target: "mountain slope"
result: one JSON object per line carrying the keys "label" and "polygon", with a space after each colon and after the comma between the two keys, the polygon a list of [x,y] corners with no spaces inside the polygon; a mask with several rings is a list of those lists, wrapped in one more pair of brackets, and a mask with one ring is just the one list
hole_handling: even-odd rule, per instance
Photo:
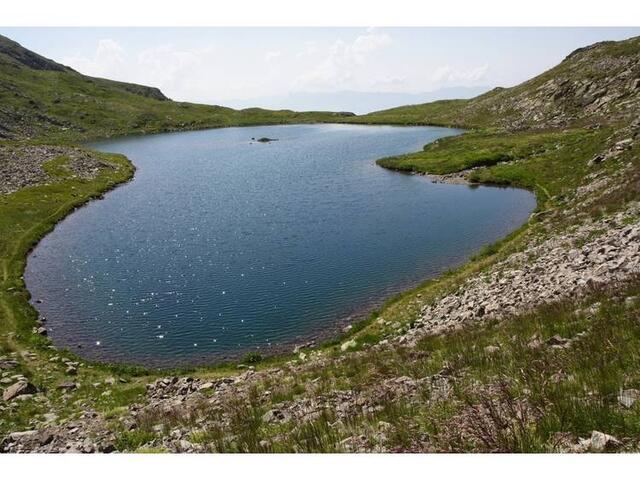
{"label": "mountain slope", "polygon": [[121,134],[193,129],[237,125],[325,121],[353,115],[349,113],[274,111],[254,108],[239,110],[223,107],[171,101],[156,88],[86,76],[28,50],[5,37],[0,36],[0,138],[15,139],[47,136],[65,139],[76,139],[113,136]]}
{"label": "mountain slope", "polygon": [[[0,178],[16,179],[0,197],[0,364],[3,402],[0,407],[0,452],[110,452],[115,451],[174,452],[531,452],[640,451],[640,118],[638,82],[638,38],[599,44],[573,52],[562,64],[515,88],[494,90],[476,98],[405,107],[340,121],[457,124],[482,128],[429,144],[420,152],[379,162],[384,166],[473,182],[523,186],[536,192],[539,207],[521,229],[475,255],[464,265],[392,299],[340,336],[312,349],[307,343],[285,357],[265,359],[251,351],[242,366],[223,365],[186,372],[160,372],[129,366],[90,363],[70,352],[57,350],[46,336],[47,324],[31,306],[23,277],[26,256],[34,243],[70,211],[134,174],[127,159],[66,145],[0,141]],[[279,114],[256,109],[244,111],[178,104],[126,90],[133,87],[81,76],[19,51],[1,58],[20,74],[9,81],[25,83],[27,98],[43,104],[20,109],[35,118],[34,134],[94,135],[176,127],[176,109],[184,108],[193,118],[201,107],[203,123],[187,124],[184,129],[208,124],[207,112],[219,109],[220,121],[243,117],[273,119]],[[89,115],[81,119],[53,104],[50,97],[64,93],[69,109]],[[29,119],[6,124],[17,137],[29,132]],[[428,215],[432,205],[421,205],[409,214]],[[134,130],[130,116],[149,115]],[[49,119],[69,121],[63,129]],[[105,108],[104,112],[84,108],[93,104]],[[58,80],[51,89],[38,82]],[[289,122],[293,114],[278,112]]]}
{"label": "mountain slope", "polygon": [[536,127],[559,127],[599,123],[613,123],[630,119],[635,116],[640,105],[640,36],[618,42],[601,42],[572,52],[559,65],[536,77],[512,88],[498,88],[469,100],[454,100],[407,106],[381,111],[358,117],[359,121],[378,123],[423,123],[483,127],[502,127],[511,130]]}

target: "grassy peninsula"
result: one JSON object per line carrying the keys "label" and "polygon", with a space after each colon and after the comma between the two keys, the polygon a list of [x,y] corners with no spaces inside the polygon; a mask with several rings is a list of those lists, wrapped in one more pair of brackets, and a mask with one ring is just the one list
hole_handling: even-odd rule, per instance
{"label": "grassy peninsula", "polygon": [[[0,125],[2,161],[28,169],[31,184],[17,184],[0,195],[0,263],[3,275],[0,293],[0,362],[4,400],[0,407],[0,451],[189,451],[320,452],[329,451],[398,452],[411,451],[538,452],[637,451],[640,447],[640,276],[640,38],[602,43],[574,51],[558,66],[514,88],[497,89],[475,98],[401,107],[361,116],[316,112],[303,113],[229,109],[172,102],[156,89],[85,77],[0,37]],[[525,187],[537,193],[538,207],[528,223],[502,241],[485,249],[463,266],[392,299],[344,335],[316,349],[299,348],[288,357],[264,360],[253,355],[242,368],[230,366],[181,372],[155,372],[125,367],[92,364],[53,348],[43,333],[21,278],[28,249],[69,211],[132,176],[133,168],[126,158],[83,151],[71,142],[121,134],[269,123],[297,123],[307,121],[468,127],[465,135],[442,139],[413,154],[378,160],[382,167],[435,176],[438,180]],[[5,170],[8,179],[24,178]]]}

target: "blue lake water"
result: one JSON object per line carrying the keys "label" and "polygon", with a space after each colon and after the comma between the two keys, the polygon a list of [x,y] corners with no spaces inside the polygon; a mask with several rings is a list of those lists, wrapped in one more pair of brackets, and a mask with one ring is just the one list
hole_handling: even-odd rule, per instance
{"label": "blue lake water", "polygon": [[[126,154],[137,167],[135,179],[71,214],[39,244],[27,262],[26,281],[40,312],[47,317],[52,340],[91,359],[162,366],[194,364],[236,357],[250,350],[271,351],[290,347],[311,337],[330,335],[347,316],[354,319],[385,297],[461,263],[483,246],[501,238],[524,222],[536,204],[532,194],[519,189],[436,184],[421,176],[401,174],[378,167],[374,161],[381,157],[418,150],[426,143],[460,131],[445,128],[331,125],[297,125],[233,128],[121,138],[93,144],[96,149]],[[265,136],[280,140],[265,144],[250,141]]]}

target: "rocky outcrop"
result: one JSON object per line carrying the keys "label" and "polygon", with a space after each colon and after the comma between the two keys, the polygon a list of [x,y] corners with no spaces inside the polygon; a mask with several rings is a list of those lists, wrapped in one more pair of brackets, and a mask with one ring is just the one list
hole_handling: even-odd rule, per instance
{"label": "rocky outcrop", "polygon": [[526,312],[545,303],[555,302],[568,298],[578,298],[592,287],[615,283],[640,272],[640,221],[629,222],[640,214],[640,204],[636,203],[625,212],[606,219],[581,226],[571,233],[555,236],[523,250],[494,265],[489,271],[479,276],[475,276],[464,283],[454,292],[423,308],[421,316],[407,333],[399,338],[400,342],[412,342],[427,334],[438,334],[473,322],[491,318],[500,318]]}
{"label": "rocky outcrop", "polygon": [[570,124],[583,122],[592,123],[604,119],[608,122],[633,119],[640,106],[640,38],[636,37],[620,44],[605,42],[572,52],[560,65],[540,76],[513,88],[490,92],[473,100],[468,107],[468,114],[486,111],[499,120],[502,126],[512,130],[528,127],[562,127]]}
{"label": "rocky outcrop", "polygon": [[17,397],[24,395],[29,395],[37,393],[37,388],[33,385],[25,380],[19,380],[4,390],[3,395],[3,400],[6,402],[10,401]]}
{"label": "rocky outcrop", "polygon": [[[281,367],[257,371],[252,366],[239,375],[222,378],[164,377],[149,383],[143,400],[127,407],[117,421],[128,431],[155,432],[142,447],[179,452],[197,452],[209,449],[206,442],[194,441],[202,432],[215,431],[231,442],[238,415],[251,405],[259,415],[260,423],[278,428],[293,428],[325,419],[338,425],[349,423],[355,418],[371,418],[391,403],[400,402],[412,404],[443,402],[449,400],[458,380],[458,372],[448,368],[426,377],[384,375],[356,389],[324,388],[321,379],[309,375],[327,368],[340,368],[341,363],[358,358],[367,361],[369,350],[351,351],[361,343],[350,339],[339,346],[343,356],[336,358],[310,351]],[[543,304],[586,295],[593,286],[621,281],[640,273],[640,202],[632,202],[621,212],[576,224],[562,232],[549,235],[542,233],[531,234],[525,246],[480,274],[471,277],[456,289],[423,307],[421,314],[408,329],[400,328],[370,348],[382,351],[409,347],[424,336],[440,334],[479,322],[523,313]],[[54,421],[36,425],[33,429],[9,434],[0,442],[0,452],[108,452],[118,449],[117,433],[105,418],[89,409],[80,418],[58,424]],[[389,451],[390,426],[380,421],[368,435],[353,435],[339,441],[340,450],[358,452]],[[570,436],[557,446],[565,451],[614,451],[624,447],[618,440],[601,432],[594,432],[590,438],[580,440]],[[559,335],[532,338],[529,343],[532,349],[566,350],[583,336],[583,331],[569,338]],[[485,412],[481,405],[472,405],[451,420],[482,428]],[[612,188],[608,182],[596,187],[586,186],[574,196],[576,209]],[[290,399],[278,399],[277,387],[305,377],[304,393]],[[632,409],[640,396],[635,389],[620,390],[618,401],[620,409]],[[533,419],[537,413],[523,399],[514,405]],[[429,438],[415,438],[414,451],[428,450]],[[493,344],[483,348],[487,356],[501,355],[501,345]],[[66,392],[78,388],[76,382],[66,381],[58,385],[57,390]],[[0,364],[4,368],[13,369],[16,362],[5,357]],[[269,441],[263,440],[259,448],[269,451]],[[104,380],[107,385],[119,382],[114,378]],[[625,184],[613,181],[618,189]],[[421,361],[418,351],[414,361]]]}
{"label": "rocky outcrop", "polygon": [[67,71],[72,72],[72,69],[44,57],[23,47],[19,44],[0,34],[0,54],[4,54],[18,64],[36,70],[63,71]]}
{"label": "rocky outcrop", "polygon": [[97,154],[83,149],[70,147],[45,145],[29,146],[17,146],[4,144],[0,146],[0,195],[11,193],[23,188],[59,181],[59,177],[49,174],[43,166],[48,162],[63,156],[67,159],[61,167],[66,174],[87,180],[95,177],[102,168],[113,168],[112,165],[99,158]]}

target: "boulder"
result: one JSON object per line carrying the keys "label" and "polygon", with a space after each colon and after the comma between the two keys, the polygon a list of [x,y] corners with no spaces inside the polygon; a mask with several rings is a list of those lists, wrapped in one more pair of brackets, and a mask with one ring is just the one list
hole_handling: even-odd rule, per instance
{"label": "boulder", "polygon": [[622,443],[616,438],[610,435],[597,431],[593,431],[589,442],[589,446],[592,451],[600,452],[605,451],[610,451],[615,450],[622,446]]}
{"label": "boulder", "polygon": [[485,353],[490,354],[490,355],[495,353],[499,351],[501,347],[493,345],[489,345],[484,348]]}
{"label": "boulder", "polygon": [[623,406],[627,408],[631,408],[636,402],[636,401],[640,399],[640,390],[634,389],[628,389],[624,390],[621,390],[618,396],[618,402]]}
{"label": "boulder", "polygon": [[215,384],[212,382],[206,382],[202,384],[198,387],[199,392],[200,391],[209,390],[214,388]]}
{"label": "boulder", "polygon": [[6,359],[0,359],[0,370],[7,370],[15,368],[18,366],[18,362],[14,360]]}
{"label": "boulder", "polygon": [[39,431],[35,430],[27,430],[29,431],[24,431],[14,432],[10,433],[8,437],[11,441],[18,442],[33,438],[37,436]]}
{"label": "boulder", "polygon": [[29,382],[22,380],[20,380],[7,388],[3,393],[3,401],[10,401],[15,398],[22,395],[33,394],[37,393],[37,388]]}
{"label": "boulder", "polygon": [[77,388],[77,384],[73,382],[61,382],[57,387],[57,389],[62,390],[68,391],[73,390]]}
{"label": "boulder", "polygon": [[567,346],[570,342],[570,340],[562,337],[559,335],[555,335],[546,340],[546,345],[553,347],[563,347]]}
{"label": "boulder", "polygon": [[353,339],[343,343],[340,348],[342,352],[355,348],[357,346],[357,342]]}
{"label": "boulder", "polygon": [[276,423],[285,422],[289,421],[291,417],[289,413],[278,409],[273,409],[266,412],[262,417],[262,421],[266,423]]}

